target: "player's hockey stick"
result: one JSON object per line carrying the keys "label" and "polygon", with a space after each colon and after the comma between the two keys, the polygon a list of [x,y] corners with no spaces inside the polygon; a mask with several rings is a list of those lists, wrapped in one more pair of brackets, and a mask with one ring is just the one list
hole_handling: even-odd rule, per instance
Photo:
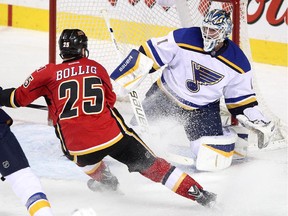
{"label": "player's hockey stick", "polygon": [[[129,92],[129,97],[134,114],[136,118],[137,122],[145,132],[149,132],[149,126],[141,101],[137,92],[138,91],[132,90],[134,91]],[[114,35],[114,31],[110,24],[110,21],[106,9],[103,9],[100,11],[104,19],[112,41],[114,47],[118,57],[119,63],[123,60],[123,57],[120,50],[117,42]],[[175,163],[189,166],[194,165],[194,159],[172,153],[166,153],[166,155],[165,155],[169,161],[171,161]]]}
{"label": "player's hockey stick", "polygon": [[30,104],[25,107],[36,109],[43,110],[47,111],[48,109],[48,107],[43,105],[34,104]]}

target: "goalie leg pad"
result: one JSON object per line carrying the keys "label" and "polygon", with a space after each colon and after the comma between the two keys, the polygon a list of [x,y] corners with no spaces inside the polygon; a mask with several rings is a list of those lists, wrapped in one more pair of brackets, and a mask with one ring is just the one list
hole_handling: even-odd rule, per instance
{"label": "goalie leg pad", "polygon": [[233,160],[243,159],[247,156],[249,141],[248,143],[249,137],[249,129],[246,128],[241,126],[232,126],[232,127],[236,132],[238,136],[237,140],[235,143],[235,147],[234,151]]}
{"label": "goalie leg pad", "polygon": [[195,141],[191,141],[190,145],[192,150],[196,157],[196,169],[203,171],[215,171],[222,170],[230,166],[232,162],[233,155],[235,147],[235,143],[237,139],[237,135],[235,131],[227,128],[223,128],[223,134],[225,135],[219,136],[205,136]]}

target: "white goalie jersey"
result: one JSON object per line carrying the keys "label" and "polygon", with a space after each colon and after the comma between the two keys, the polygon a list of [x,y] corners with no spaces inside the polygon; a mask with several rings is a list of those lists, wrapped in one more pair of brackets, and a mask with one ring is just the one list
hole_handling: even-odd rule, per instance
{"label": "white goalie jersey", "polygon": [[166,36],[159,38],[153,38],[149,40],[142,46],[146,55],[154,61],[153,69],[157,70],[161,67],[166,66],[161,77],[157,82],[161,89],[178,103],[182,107],[186,109],[197,109],[219,100],[224,95],[226,105],[230,112],[236,115],[242,112],[245,108],[257,105],[255,94],[252,88],[252,73],[250,64],[247,58],[240,48],[235,43],[230,40],[226,40],[224,45],[217,53],[213,52],[209,53],[204,52],[203,47],[203,42],[200,28],[196,27],[179,29],[171,32]]}

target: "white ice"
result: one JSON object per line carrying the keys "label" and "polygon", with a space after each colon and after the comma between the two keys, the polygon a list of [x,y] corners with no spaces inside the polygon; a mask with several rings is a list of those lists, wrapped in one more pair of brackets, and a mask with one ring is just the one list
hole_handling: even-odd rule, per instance
{"label": "white ice", "polygon": [[[190,169],[183,167],[208,190],[217,193],[219,202],[216,209],[206,209],[196,203],[181,197],[170,191],[160,184],[156,184],[136,173],[129,173],[125,166],[107,158],[112,170],[119,178],[121,192],[117,193],[108,192],[98,193],[91,192],[86,185],[87,177],[71,162],[65,159],[62,155],[58,139],[54,135],[54,129],[47,125],[47,112],[28,108],[11,109],[4,108],[15,120],[12,128],[23,148],[35,173],[40,177],[53,209],[56,216],[69,216],[72,211],[78,208],[93,208],[98,216],[182,216],[186,215],[211,216],[288,216],[287,163],[287,143],[283,144],[277,148],[268,148],[264,150],[251,150],[246,160],[240,163],[235,163],[229,168],[223,171],[214,173],[202,172],[195,173]],[[1,78],[0,85],[4,88],[21,85],[29,74],[36,69],[46,64],[48,60],[48,37],[47,33],[26,30],[6,27],[0,27]],[[254,63],[257,80],[257,87],[260,91],[268,111],[287,124],[288,108],[287,102],[288,96],[288,72],[286,67],[274,66]],[[166,122],[166,129],[154,128],[154,136],[146,143],[156,152],[161,154],[159,149],[169,143],[187,142],[183,131],[170,122]],[[6,182],[0,182],[0,216],[18,216],[28,215],[24,207],[16,197]],[[129,104],[128,107],[120,106],[120,111],[122,111],[129,121]],[[43,100],[39,100],[34,103],[42,104]],[[164,130],[171,130],[167,135]]]}

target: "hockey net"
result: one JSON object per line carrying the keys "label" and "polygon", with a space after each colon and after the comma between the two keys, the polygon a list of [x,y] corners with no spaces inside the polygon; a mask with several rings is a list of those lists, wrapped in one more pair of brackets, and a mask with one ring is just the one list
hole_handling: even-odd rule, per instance
{"label": "hockey net", "polygon": [[[210,10],[216,8],[222,8],[232,13],[234,22],[234,31],[232,37],[234,41],[242,46],[247,44],[248,38],[246,28],[244,28],[246,24],[246,3],[239,0],[226,0],[218,1],[202,0],[198,1],[192,0],[185,1],[179,0],[171,4],[171,1],[164,0],[168,6],[160,5],[154,0],[99,0],[95,1],[87,0],[57,0],[55,9],[57,17],[56,28],[57,39],[63,28],[80,28],[88,35],[89,43],[90,58],[91,58],[103,64],[110,74],[119,64],[119,59],[112,42],[103,15],[103,11],[106,10],[116,40],[122,56],[126,56],[130,52],[132,48],[137,48],[141,44],[152,37],[164,36],[170,31],[183,26],[200,26],[204,15]],[[140,98],[144,98],[144,94],[154,81],[158,77],[159,73],[150,75],[137,91],[140,95]],[[245,51],[250,57],[250,49],[248,46]],[[235,12],[235,5],[239,9]],[[117,85],[115,88],[117,94]],[[50,54],[55,56],[55,53]]]}
{"label": "hockey net", "polygon": [[[200,26],[204,15],[209,11],[216,8],[225,10],[231,12],[234,27],[231,39],[240,46],[252,62],[247,26],[247,0],[198,0],[162,0],[156,3],[156,0],[96,0],[50,0],[50,10],[51,16],[55,16],[57,21],[50,26],[50,34],[56,34],[56,39],[64,28],[78,28],[84,31],[87,35],[89,39],[89,57],[99,62],[111,73],[120,63],[112,41],[103,14],[104,10],[110,22],[117,45],[123,57],[127,55],[133,48],[138,48],[140,44],[153,37],[163,36],[172,30],[181,27],[196,26]],[[140,98],[143,99],[146,92],[155,80],[159,77],[160,72],[149,75],[137,90]],[[50,47],[56,47],[56,40],[50,40]],[[52,49],[50,59],[58,52]],[[113,83],[116,94],[118,93],[119,87]],[[118,97],[122,101],[128,101],[128,99]],[[61,61],[58,57],[55,62]]]}

